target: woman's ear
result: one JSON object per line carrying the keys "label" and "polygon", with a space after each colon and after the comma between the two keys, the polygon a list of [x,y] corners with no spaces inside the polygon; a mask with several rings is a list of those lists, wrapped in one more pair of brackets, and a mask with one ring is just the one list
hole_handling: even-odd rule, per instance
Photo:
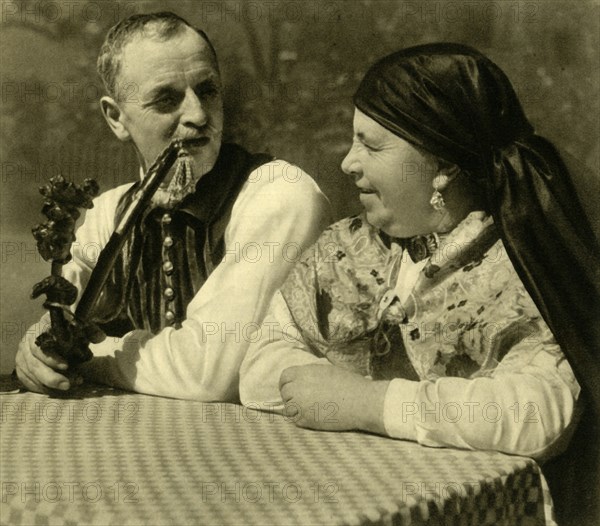
{"label": "woman's ear", "polygon": [[110,128],[119,140],[123,141],[127,141],[131,140],[131,136],[123,122],[123,118],[124,116],[116,101],[111,96],[105,96],[101,98],[100,103],[102,113]]}
{"label": "woman's ear", "polygon": [[454,180],[461,174],[461,170],[459,166],[444,160],[440,159],[438,161],[437,174],[433,180],[433,186],[436,191],[442,191],[446,189],[450,183]]}

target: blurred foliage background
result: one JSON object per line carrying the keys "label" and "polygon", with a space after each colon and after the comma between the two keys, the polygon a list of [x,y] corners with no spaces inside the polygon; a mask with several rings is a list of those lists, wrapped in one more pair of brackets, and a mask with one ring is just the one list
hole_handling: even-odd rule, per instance
{"label": "blurred foliage background", "polygon": [[37,188],[57,172],[73,180],[95,177],[104,190],[134,179],[138,168],[132,148],[114,139],[100,114],[98,100],[103,91],[95,70],[96,57],[107,29],[123,17],[137,13],[171,9],[208,33],[218,52],[225,88],[227,137],[253,151],[267,151],[300,166],[315,178],[332,202],[335,220],[360,209],[354,189],[338,167],[351,142],[352,94],[369,65],[387,53],[410,45],[443,40],[470,44],[490,56],[511,78],[527,114],[539,132],[573,157],[578,173],[586,174],[577,180],[582,199],[599,225],[598,198],[600,115],[600,4],[596,1],[436,0],[408,1],[376,0],[183,0],[171,1],[1,0],[0,61],[2,100],[0,117],[2,178],[0,215],[2,256],[1,307],[2,340],[0,370],[7,373],[13,366],[16,347],[24,332],[42,313],[41,305],[26,299],[33,283],[48,274],[49,266],[37,255],[30,229],[40,218],[41,199]]}

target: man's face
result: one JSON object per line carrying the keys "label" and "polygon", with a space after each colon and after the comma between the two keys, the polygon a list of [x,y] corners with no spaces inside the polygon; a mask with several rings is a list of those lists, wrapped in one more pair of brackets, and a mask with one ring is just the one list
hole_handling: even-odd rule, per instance
{"label": "man's face", "polygon": [[194,30],[187,28],[165,41],[142,35],[137,36],[123,48],[121,60],[121,69],[116,82],[117,90],[121,90],[122,96],[116,95],[117,103],[121,111],[121,122],[133,140],[146,170],[150,166],[158,154],[174,139],[198,138],[199,142],[187,148],[194,160],[194,172],[197,177],[205,174],[214,166],[221,146],[223,123],[223,109],[220,78],[214,58],[208,45]]}

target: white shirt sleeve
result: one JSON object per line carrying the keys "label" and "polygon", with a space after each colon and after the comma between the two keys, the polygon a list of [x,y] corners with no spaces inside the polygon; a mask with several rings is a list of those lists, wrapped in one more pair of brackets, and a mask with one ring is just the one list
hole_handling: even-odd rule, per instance
{"label": "white shirt sleeve", "polygon": [[[529,364],[516,370],[499,365],[490,376],[471,379],[446,377],[431,381],[415,382],[403,379],[392,379],[387,391],[384,404],[384,425],[387,433],[392,437],[415,440],[424,445],[436,447],[454,447],[483,450],[494,450],[541,459],[559,454],[564,448],[577,423],[582,408],[577,403],[579,389],[568,361],[540,343],[537,349],[529,349],[533,357]],[[520,349],[514,348],[505,358]]]}
{"label": "white shirt sleeve", "polygon": [[[384,402],[384,426],[388,435],[397,438],[415,440],[424,445],[436,447],[454,447],[483,450],[494,450],[542,459],[560,453],[577,422],[581,407],[575,405],[580,390],[569,364],[547,329],[550,338],[546,341],[533,342],[525,340],[514,346],[489,376],[471,379],[445,377],[432,381],[412,381],[404,379],[395,379],[390,382]],[[426,261],[415,263],[405,257],[398,278],[395,292],[405,301]],[[517,357],[526,352],[531,358],[525,367],[511,365],[512,357]]]}
{"label": "white shirt sleeve", "polygon": [[319,358],[311,353],[298,331],[281,292],[277,291],[274,296],[271,305],[263,323],[258,339],[250,345],[240,368],[240,384],[239,389],[241,402],[248,407],[279,412],[283,411],[284,406],[279,387],[279,381],[282,371],[289,367],[318,363],[331,364],[326,358]]}
{"label": "white shirt sleeve", "polygon": [[87,283],[101,251],[108,242],[115,227],[115,212],[120,199],[133,183],[129,183],[103,193],[93,201],[95,206],[85,213],[76,231],[76,239],[72,245],[71,250],[72,260],[62,268],[62,275],[72,283],[77,286],[79,299]]}
{"label": "white shirt sleeve", "polygon": [[180,329],[166,328],[156,335],[140,330],[133,331],[121,338],[111,338],[91,347],[95,357],[81,368],[87,379],[149,394],[206,401],[221,400],[236,400],[238,396],[239,367],[249,344],[255,338],[254,333],[259,328],[274,293],[281,285],[302,251],[314,241],[329,220],[329,203],[312,179],[298,168],[283,161],[273,161],[252,172],[237,198],[225,236],[225,256],[187,308],[185,320]]}

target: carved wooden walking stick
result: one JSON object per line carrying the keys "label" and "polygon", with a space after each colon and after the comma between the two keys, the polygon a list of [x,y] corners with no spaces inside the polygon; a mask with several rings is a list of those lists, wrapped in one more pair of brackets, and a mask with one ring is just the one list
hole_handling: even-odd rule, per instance
{"label": "carved wooden walking stick", "polygon": [[74,232],[75,224],[80,215],[78,208],[93,208],[92,199],[98,194],[99,188],[94,180],[86,179],[81,187],[67,181],[61,176],[53,177],[48,184],[39,189],[45,199],[42,212],[49,220],[33,228],[33,234],[37,241],[38,250],[44,259],[52,262],[51,275],[35,285],[32,294],[33,299],[45,293],[47,298],[43,305],[50,311],[51,327],[36,339],[37,345],[45,351],[52,351],[66,359],[70,366],[76,365],[92,358],[89,343],[98,343],[105,338],[104,333],[91,320],[94,306],[126,240],[134,225],[171,169],[178,156],[185,156],[184,142],[176,139],[159,155],[144,177],[136,194],[125,210],[123,217],[100,255],[74,314],[69,308],[77,299],[77,287],[61,276],[62,266],[71,260],[70,248],[75,238]]}
{"label": "carved wooden walking stick", "polygon": [[104,337],[91,325],[87,325],[76,320],[69,308],[77,299],[77,287],[61,276],[62,266],[70,261],[71,257],[70,251],[72,243],[75,239],[74,230],[76,221],[80,215],[78,208],[93,208],[92,199],[98,194],[99,188],[95,180],[87,179],[81,187],[64,179],[61,175],[51,178],[49,183],[39,189],[45,199],[42,213],[49,219],[45,223],[36,225],[32,231],[37,243],[38,250],[44,259],[51,262],[51,274],[33,287],[32,298],[36,298],[42,294],[46,294],[44,305],[50,312],[51,328],[37,338],[36,343],[42,350],[54,352],[65,358],[71,366],[91,359],[88,342],[99,341]]}

